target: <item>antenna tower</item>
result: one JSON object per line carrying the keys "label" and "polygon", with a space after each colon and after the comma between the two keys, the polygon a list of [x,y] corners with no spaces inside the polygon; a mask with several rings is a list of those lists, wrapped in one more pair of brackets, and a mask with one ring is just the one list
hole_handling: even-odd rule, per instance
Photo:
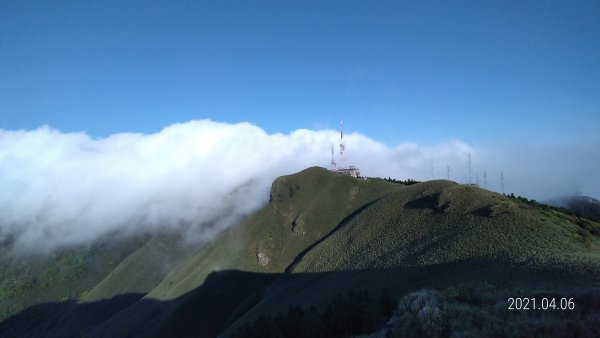
{"label": "antenna tower", "polygon": [[472,182],[471,164],[471,153],[468,153],[468,183],[471,184]]}
{"label": "antenna tower", "polygon": [[447,179],[450,180],[450,167],[451,166],[447,165]]}
{"label": "antenna tower", "polygon": [[344,154],[345,148],[345,146],[343,140],[343,122],[344,121],[340,120],[340,147],[339,160],[340,168],[343,168],[345,160]]}
{"label": "antenna tower", "polygon": [[504,189],[504,178],[503,173],[502,171],[500,176],[501,182],[501,190],[503,195],[505,194]]}
{"label": "antenna tower", "polygon": [[487,188],[487,183],[486,178],[487,180],[487,174],[485,170],[484,169],[483,176],[483,182],[484,188]]}
{"label": "antenna tower", "polygon": [[331,170],[334,171],[336,170],[336,163],[334,159],[334,146],[332,143],[331,148],[331,163],[330,161],[331,166]]}

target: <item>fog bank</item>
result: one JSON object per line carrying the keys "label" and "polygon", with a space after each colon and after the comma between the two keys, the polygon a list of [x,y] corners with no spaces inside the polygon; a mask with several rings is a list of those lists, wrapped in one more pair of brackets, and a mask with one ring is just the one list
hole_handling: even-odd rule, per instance
{"label": "fog bank", "polygon": [[[186,235],[197,240],[210,240],[214,235],[240,218],[267,203],[271,183],[278,176],[293,173],[311,166],[329,166],[332,143],[336,145],[336,161],[340,134],[334,130],[297,130],[289,134],[268,134],[259,127],[246,123],[228,124],[202,120],[171,125],[154,134],[122,133],[96,139],[82,133],[64,133],[46,126],[28,131],[0,130],[0,241],[12,237],[19,248],[30,250],[47,250],[66,245],[87,243],[110,233],[128,234],[193,227]],[[459,182],[468,180],[467,154],[472,153],[472,181],[483,185],[483,170],[487,173],[487,188],[500,191],[500,171],[505,175],[505,191],[542,199],[562,194],[578,192],[596,197],[600,195],[600,178],[598,174],[599,147],[589,146],[554,149],[482,147],[455,140],[429,145],[406,142],[392,147],[360,134],[344,135],[347,152],[347,164],[358,165],[365,176],[372,176],[419,179],[446,178],[449,165],[451,179]]]}

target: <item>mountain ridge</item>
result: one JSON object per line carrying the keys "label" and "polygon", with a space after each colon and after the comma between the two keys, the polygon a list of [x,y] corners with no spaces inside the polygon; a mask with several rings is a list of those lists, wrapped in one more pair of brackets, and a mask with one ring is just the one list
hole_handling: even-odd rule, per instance
{"label": "mountain ridge", "polygon": [[[84,330],[91,336],[121,336],[126,335],[163,336],[177,332],[178,328],[187,328],[189,333],[230,336],[265,315],[275,315],[294,307],[323,309],[341,292],[364,290],[375,295],[385,293],[396,300],[425,287],[439,289],[482,280],[499,289],[510,287],[539,292],[568,292],[577,289],[587,290],[600,287],[600,224],[555,210],[548,210],[479,188],[444,180],[435,180],[407,186],[378,179],[359,179],[315,167],[278,178],[273,182],[268,202],[264,207],[222,232],[213,242],[182,250],[176,239],[166,236],[153,236],[127,256],[92,289],[77,302],[65,306],[73,309],[123,295],[132,295],[127,302],[116,302],[114,313]],[[27,319],[27,310],[6,320],[13,329]],[[161,266],[156,260],[163,255],[172,255],[167,271],[152,273]],[[211,307],[220,314],[213,321],[194,319],[193,313],[210,315]],[[210,294],[222,294],[225,300],[223,306]],[[80,326],[66,317],[62,319],[76,330]],[[136,276],[133,270],[145,272]],[[62,333],[69,328],[59,326]]]}

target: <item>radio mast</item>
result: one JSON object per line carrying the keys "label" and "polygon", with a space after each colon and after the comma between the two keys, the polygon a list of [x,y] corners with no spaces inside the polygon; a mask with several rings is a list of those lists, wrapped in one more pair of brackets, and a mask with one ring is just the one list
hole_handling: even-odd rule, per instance
{"label": "radio mast", "polygon": [[331,163],[330,161],[331,166],[331,170],[334,171],[336,170],[336,163],[334,159],[334,146],[332,143],[331,148]]}
{"label": "radio mast", "polygon": [[487,188],[487,182],[486,177],[487,179],[487,174],[485,170],[484,169],[483,176],[483,182],[484,188]]}
{"label": "radio mast", "polygon": [[344,155],[345,147],[343,140],[343,122],[344,121],[340,120],[340,143],[339,162],[340,168],[343,169],[344,167],[345,159]]}
{"label": "radio mast", "polygon": [[468,153],[468,183],[470,184],[472,183],[472,179],[471,164],[471,153]]}

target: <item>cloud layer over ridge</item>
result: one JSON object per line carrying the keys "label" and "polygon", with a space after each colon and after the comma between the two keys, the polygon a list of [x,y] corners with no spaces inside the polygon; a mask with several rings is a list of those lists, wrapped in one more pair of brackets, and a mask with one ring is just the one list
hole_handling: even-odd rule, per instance
{"label": "cloud layer over ridge", "polygon": [[[50,249],[64,245],[88,243],[104,235],[115,232],[128,233],[148,232],[192,225],[194,236],[201,240],[208,240],[220,230],[266,203],[271,182],[278,176],[293,173],[311,166],[329,166],[331,145],[339,143],[339,133],[333,130],[297,130],[289,134],[268,134],[259,127],[247,123],[231,124],[203,120],[171,125],[154,134],[119,133],[106,138],[94,139],[84,133],[64,133],[46,126],[30,131],[0,130],[0,241],[13,235],[18,247],[25,248]],[[499,190],[499,166],[504,168],[507,190],[527,194],[535,198],[547,197],[574,186],[578,189],[600,181],[597,174],[597,160],[591,159],[579,163],[583,171],[579,174],[564,165],[553,171],[546,168],[542,161],[562,156],[561,153],[542,154],[540,158],[532,159],[527,150],[511,151],[478,148],[456,140],[434,145],[406,143],[390,147],[357,133],[345,135],[348,163],[359,166],[364,175],[402,178],[429,179],[434,178],[446,178],[446,166],[450,166],[451,179],[459,182],[467,179],[467,153],[473,156],[473,182],[479,174],[479,181],[483,184],[482,170],[487,169],[488,188]],[[588,182],[573,182],[561,177],[566,172],[574,173],[570,179],[589,172]],[[556,189],[550,189],[536,180],[536,175],[555,182]],[[511,182],[519,183],[519,189],[511,189]],[[564,153],[573,155],[573,149],[565,149]],[[590,149],[580,149],[583,155]]]}

